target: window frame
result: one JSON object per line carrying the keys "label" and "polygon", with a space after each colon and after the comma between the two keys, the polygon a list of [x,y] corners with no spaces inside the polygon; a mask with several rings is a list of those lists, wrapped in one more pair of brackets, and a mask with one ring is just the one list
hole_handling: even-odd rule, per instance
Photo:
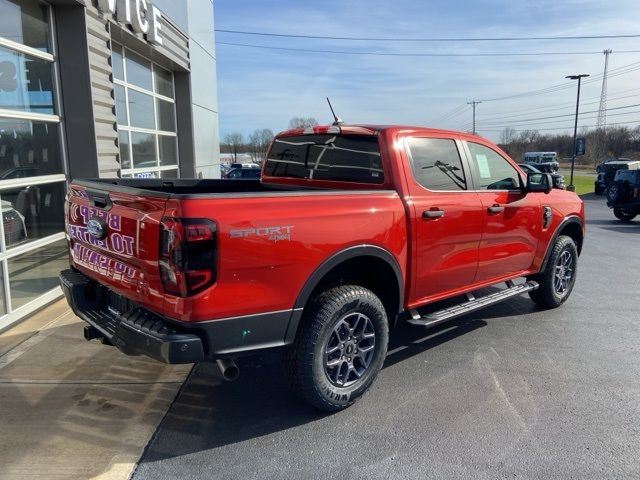
{"label": "window frame", "polygon": [[[410,176],[415,185],[427,191],[435,194],[444,193],[470,193],[475,187],[475,180],[472,175],[472,169],[468,161],[469,158],[459,137],[454,136],[440,135],[416,134],[403,137],[402,142],[405,154],[409,163],[408,167]],[[409,139],[430,139],[449,140],[453,142],[458,152],[466,185],[466,188],[462,190],[433,190],[420,183],[417,179],[414,173],[414,163],[409,144]]]}
{"label": "window frame", "polygon": [[[523,177],[522,169],[509,157],[497,150],[489,144],[476,140],[477,139],[472,140],[462,139],[462,144],[470,171],[475,192],[515,192],[522,193],[526,182]],[[474,143],[482,146],[492,151],[510,165],[516,172],[520,181],[520,187],[516,189],[484,189],[480,188],[481,183],[477,164],[473,158],[468,143]]]}
{"label": "window frame", "polygon": [[[180,178],[180,162],[177,117],[175,94],[175,73],[159,65],[148,57],[117,42],[112,40],[111,53],[118,51],[122,57],[123,79],[113,78],[113,84],[123,87],[125,95],[124,101],[126,109],[127,125],[116,124],[118,132],[126,132],[128,139],[129,160],[130,168],[123,168],[120,162],[120,177],[125,178],[135,177],[140,174],[152,173],[157,178],[162,178],[160,172],[177,170],[177,178]],[[144,128],[132,126],[129,105],[129,90],[151,96],[153,105],[154,128]],[[156,165],[151,167],[143,167],[135,168],[133,158],[133,146],[131,133],[140,133],[154,135],[155,141]],[[153,90],[149,90],[128,82],[127,75],[127,51],[150,62],[151,68],[151,85]],[[176,149],[176,164],[162,165],[160,157],[160,136],[171,137],[175,139]],[[175,128],[173,132],[159,129],[159,115],[158,101],[164,101],[171,104]],[[156,74],[157,68],[169,73],[172,80],[173,98],[157,93]],[[114,88],[114,103],[115,101],[115,86]]]}
{"label": "window frame", "polygon": [[[45,52],[5,38],[0,36],[0,46],[23,55],[52,63],[52,89],[55,114],[50,114],[20,110],[5,109],[0,106],[0,118],[4,119],[33,121],[55,125],[58,130],[58,145],[61,161],[61,171],[57,173],[10,179],[0,180],[0,199],[3,193],[23,187],[59,183],[65,185],[69,173],[67,159],[65,127],[63,120],[64,114],[62,107],[62,95],[59,77],[59,66],[57,62],[58,50],[56,40],[56,29],[55,12],[51,5],[45,2],[38,2],[47,7],[47,19],[49,23],[49,52]],[[66,235],[63,224],[61,231],[42,238],[24,242],[8,248],[5,241],[4,222],[0,220],[0,280],[3,284],[4,292],[0,293],[3,297],[5,306],[4,312],[0,312],[0,330],[10,325],[38,307],[59,297],[61,293],[60,287],[56,287],[15,308],[13,307],[9,269],[9,260],[66,239]]]}

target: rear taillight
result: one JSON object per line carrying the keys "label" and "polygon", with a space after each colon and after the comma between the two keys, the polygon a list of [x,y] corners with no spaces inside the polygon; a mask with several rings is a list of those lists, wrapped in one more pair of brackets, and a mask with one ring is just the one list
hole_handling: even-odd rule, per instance
{"label": "rear taillight", "polygon": [[193,295],[205,289],[214,283],[216,279],[217,245],[216,224],[208,219],[179,218],[165,217],[161,220],[160,241],[160,272],[164,290],[173,295],[184,297]]}

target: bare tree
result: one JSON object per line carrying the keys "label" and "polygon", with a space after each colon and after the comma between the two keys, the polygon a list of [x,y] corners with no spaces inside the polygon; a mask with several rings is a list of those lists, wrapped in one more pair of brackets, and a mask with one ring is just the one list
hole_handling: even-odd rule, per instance
{"label": "bare tree", "polygon": [[274,133],[269,129],[256,129],[249,137],[248,146],[253,162],[260,164],[264,159],[267,149],[274,137]]}
{"label": "bare tree", "polygon": [[239,151],[243,144],[243,137],[241,133],[236,132],[230,133],[225,135],[223,139],[223,144],[228,148],[229,152],[233,155],[234,163],[237,162],[237,155]]}
{"label": "bare tree", "polygon": [[317,120],[313,117],[294,117],[290,120],[289,125],[289,129],[298,128],[303,128],[317,126],[318,124]]}
{"label": "bare tree", "polygon": [[509,145],[516,141],[518,136],[516,130],[512,127],[506,127],[502,132],[500,136],[500,140],[501,144],[505,145]]}

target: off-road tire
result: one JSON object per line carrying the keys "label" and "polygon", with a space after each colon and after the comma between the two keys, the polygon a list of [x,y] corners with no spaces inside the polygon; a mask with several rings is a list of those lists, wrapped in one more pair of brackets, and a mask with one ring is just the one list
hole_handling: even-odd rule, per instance
{"label": "off-road tire", "polygon": [[[355,285],[345,285],[328,289],[314,298],[305,309],[295,341],[285,354],[285,361],[289,382],[296,393],[314,407],[327,412],[339,411],[353,404],[371,386],[382,367],[387,351],[389,324],[383,304],[375,294],[368,289]],[[358,313],[370,320],[369,324],[375,334],[375,342],[370,362],[363,372],[362,376],[347,386],[339,386],[329,378],[326,355],[331,340],[336,338],[335,328],[345,319],[352,318]],[[355,362],[355,355],[350,358]]]}
{"label": "off-road tire", "polygon": [[595,186],[594,191],[595,195],[599,195],[599,196],[603,194],[605,190],[601,187],[599,186]]}
{"label": "off-road tire", "polygon": [[[529,292],[530,299],[541,307],[548,308],[555,308],[561,305],[568,299],[575,284],[578,262],[578,251],[573,239],[567,236],[560,235],[556,240],[544,270],[529,279],[537,281],[539,285],[538,289]],[[559,272],[558,268],[561,261],[566,259],[568,254],[571,259],[571,279],[567,283],[564,290],[560,291],[557,285],[558,278],[555,276]]]}
{"label": "off-road tire", "polygon": [[616,203],[624,200],[626,196],[627,192],[627,188],[625,184],[621,182],[613,182],[608,188],[606,192],[608,203]]}
{"label": "off-road tire", "polygon": [[627,209],[620,207],[614,207],[613,212],[616,217],[620,220],[624,222],[630,222],[638,215],[638,211],[634,210]]}

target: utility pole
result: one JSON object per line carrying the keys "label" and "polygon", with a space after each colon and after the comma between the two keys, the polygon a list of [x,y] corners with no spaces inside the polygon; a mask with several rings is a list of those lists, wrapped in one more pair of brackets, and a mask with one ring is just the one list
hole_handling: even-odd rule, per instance
{"label": "utility pole", "polygon": [[576,110],[574,128],[573,146],[572,153],[570,183],[567,189],[571,191],[575,191],[575,186],[573,185],[574,169],[576,150],[577,128],[578,121],[579,103],[580,95],[581,79],[590,76],[589,74],[580,74],[578,75],[570,75],[565,77],[565,78],[574,80],[578,79]]}
{"label": "utility pole", "polygon": [[597,120],[597,129],[606,128],[606,115],[607,93],[607,86],[608,64],[609,56],[612,52],[612,49],[607,49],[602,52],[605,56],[604,72],[603,77],[600,103],[599,110]]}
{"label": "utility pole", "polygon": [[474,136],[476,133],[476,105],[482,103],[481,101],[470,101],[472,102],[467,102],[467,104],[472,105],[473,111],[473,127],[472,127]]}

